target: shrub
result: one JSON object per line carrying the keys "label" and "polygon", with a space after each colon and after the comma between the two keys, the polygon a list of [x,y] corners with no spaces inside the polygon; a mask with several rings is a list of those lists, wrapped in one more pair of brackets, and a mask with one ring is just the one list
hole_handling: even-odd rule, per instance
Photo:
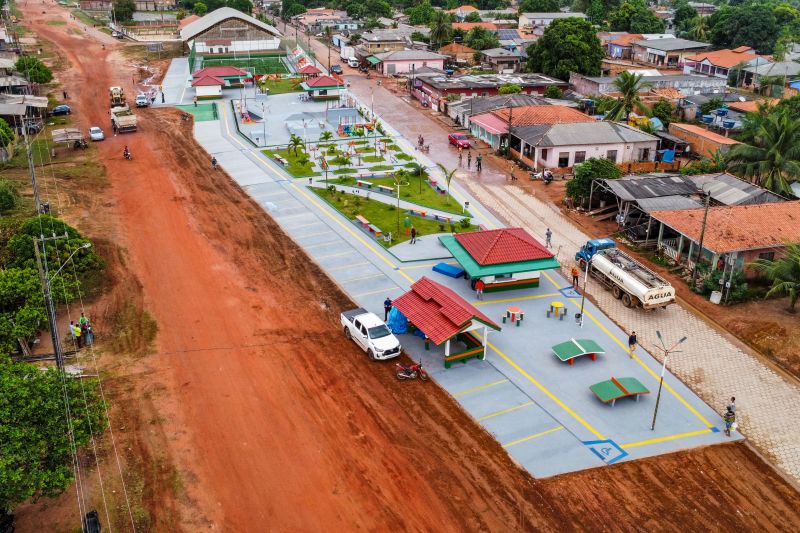
{"label": "shrub", "polygon": [[17,189],[14,184],[4,179],[0,179],[0,212],[5,212],[16,208],[19,204],[21,198]]}
{"label": "shrub", "polygon": [[471,223],[471,219],[467,217],[468,218],[464,218],[459,221],[459,225],[464,229],[468,229],[470,227]]}
{"label": "shrub", "polygon": [[555,86],[548,86],[545,90],[543,94],[544,98],[561,99],[564,97],[564,93],[559,87]]}

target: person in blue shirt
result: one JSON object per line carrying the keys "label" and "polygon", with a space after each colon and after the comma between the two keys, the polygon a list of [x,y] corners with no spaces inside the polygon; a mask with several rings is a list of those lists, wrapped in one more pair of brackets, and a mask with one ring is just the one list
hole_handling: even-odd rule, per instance
{"label": "person in blue shirt", "polygon": [[392,301],[389,297],[387,297],[383,304],[385,313],[384,321],[388,321],[388,315],[391,310],[393,306]]}

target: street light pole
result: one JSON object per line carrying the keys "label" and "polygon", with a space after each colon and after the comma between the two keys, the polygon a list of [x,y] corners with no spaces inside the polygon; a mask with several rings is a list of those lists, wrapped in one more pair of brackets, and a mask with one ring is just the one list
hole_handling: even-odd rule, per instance
{"label": "street light pole", "polygon": [[679,353],[681,352],[674,349],[688,338],[685,336],[680,339],[668,349],[665,345],[660,331],[655,331],[662,346],[657,348],[662,350],[664,355],[657,397],[652,421],[651,430],[654,430],[659,406],[665,371],[668,358],[671,353]]}

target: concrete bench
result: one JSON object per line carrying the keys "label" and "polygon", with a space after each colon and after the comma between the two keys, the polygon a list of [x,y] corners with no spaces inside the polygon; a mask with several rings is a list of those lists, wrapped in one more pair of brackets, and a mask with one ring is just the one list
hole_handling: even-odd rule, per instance
{"label": "concrete bench", "polygon": [[360,187],[364,188],[371,189],[373,185],[371,182],[363,180],[358,180],[357,182],[357,186]]}
{"label": "concrete bench", "polygon": [[370,221],[361,215],[357,215],[359,216],[356,216],[356,220],[366,229],[370,226]]}
{"label": "concrete bench", "polygon": [[383,185],[379,185],[378,184],[377,189],[381,192],[389,194],[393,194],[394,192],[395,191],[391,187]]}
{"label": "concrete bench", "polygon": [[382,230],[375,225],[373,224],[369,224],[368,228],[370,232],[375,234],[376,237],[380,238],[383,234]]}
{"label": "concrete bench", "polygon": [[285,167],[288,163],[285,159],[278,155],[274,155],[273,158],[280,164]]}

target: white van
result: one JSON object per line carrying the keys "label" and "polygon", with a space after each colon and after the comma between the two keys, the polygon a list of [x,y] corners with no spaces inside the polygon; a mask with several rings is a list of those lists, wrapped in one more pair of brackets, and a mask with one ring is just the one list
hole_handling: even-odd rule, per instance
{"label": "white van", "polygon": [[347,61],[348,66],[352,67],[350,68],[355,68],[359,67],[359,63],[358,59],[354,57],[350,57]]}

